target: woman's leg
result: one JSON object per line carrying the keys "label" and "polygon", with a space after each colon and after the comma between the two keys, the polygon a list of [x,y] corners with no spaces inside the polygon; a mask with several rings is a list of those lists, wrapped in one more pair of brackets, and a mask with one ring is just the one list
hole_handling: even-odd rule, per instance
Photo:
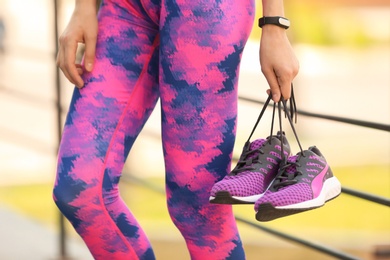
{"label": "woman's leg", "polygon": [[75,89],[64,129],[58,157],[58,171],[53,196],[58,207],[69,220],[86,243],[95,259],[119,259],[155,259],[149,242],[143,231],[119,195],[118,184],[125,160],[136,138],[153,109],[158,99],[157,85],[158,77],[158,28],[147,19],[141,21],[142,13],[131,13],[137,10],[126,1],[104,1],[99,14],[99,31],[95,66],[93,72],[84,76],[85,88]]}
{"label": "woman's leg", "polygon": [[237,109],[237,89],[239,66],[242,52],[252,27],[255,7],[252,0],[201,1],[165,0],[161,6],[160,43],[160,93],[162,109],[163,141],[166,170],[166,182],[168,206],[171,218],[186,240],[192,259],[208,260],[227,259],[245,259],[244,253],[231,206],[209,204],[209,193],[213,184],[225,176],[229,171],[235,138]]}

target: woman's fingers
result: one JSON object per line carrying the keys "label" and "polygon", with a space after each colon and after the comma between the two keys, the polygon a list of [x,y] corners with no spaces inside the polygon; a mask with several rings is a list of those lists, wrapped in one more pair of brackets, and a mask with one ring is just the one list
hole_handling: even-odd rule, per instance
{"label": "woman's fingers", "polygon": [[91,72],[93,68],[95,55],[96,43],[96,34],[92,34],[90,35],[86,35],[85,40],[85,44],[84,63],[85,69],[89,72]]}
{"label": "woman's fingers", "polygon": [[75,82],[65,67],[64,62],[64,51],[61,45],[60,48],[58,52],[57,57],[56,63],[57,65],[61,70],[67,79],[73,84],[75,84]]}
{"label": "woman's fingers", "polygon": [[74,40],[70,40],[70,41],[65,42],[62,49],[63,53],[63,63],[61,68],[64,72],[65,75],[69,75],[68,79],[78,87],[80,88],[83,87],[84,83],[79,73],[75,63],[76,59],[76,55],[78,43]]}
{"label": "woman's fingers", "polygon": [[[93,68],[96,44],[97,32],[97,28],[96,5],[91,1],[79,1],[65,30],[59,39],[59,49],[57,57],[57,66],[61,69],[68,80],[80,88],[85,85],[81,76],[85,71],[91,72]],[[78,44],[83,42],[85,45],[85,57],[84,55],[85,69],[80,64],[76,64],[76,59]]]}
{"label": "woman's fingers", "polygon": [[[276,76],[274,71],[262,67],[262,71],[267,81],[270,88],[270,92],[272,93],[272,99],[274,102],[278,102],[280,100],[280,96],[281,94],[279,85],[278,80]],[[268,91],[267,93],[269,94]]]}
{"label": "woman's fingers", "polygon": [[79,75],[82,75],[83,73],[84,72],[81,64],[76,64],[76,68]]}

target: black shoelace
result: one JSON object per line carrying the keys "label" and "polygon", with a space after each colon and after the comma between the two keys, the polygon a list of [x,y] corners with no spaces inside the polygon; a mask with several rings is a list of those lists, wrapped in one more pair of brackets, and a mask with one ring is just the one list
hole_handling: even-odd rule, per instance
{"label": "black shoelace", "polygon": [[[275,179],[273,186],[274,189],[278,190],[281,188],[297,183],[297,181],[296,177],[303,174],[303,173],[295,168],[300,166],[301,165],[297,162],[286,162],[284,165],[280,166],[279,171],[280,175],[278,175]],[[294,167],[296,171],[292,172],[289,172],[286,170],[290,167]]]}
{"label": "black shoelace", "polygon": [[[254,169],[253,163],[261,163],[260,159],[260,155],[265,153],[261,148],[250,150],[250,140],[254,133],[264,113],[270,102],[272,97],[272,93],[270,93],[266,101],[248,138],[245,144],[243,151],[237,164],[235,168],[231,172],[231,174],[236,175],[240,173],[245,171]],[[297,120],[297,112],[295,98],[293,89],[293,85],[291,85],[291,93],[289,111],[287,109],[287,105],[285,100],[281,96],[281,101],[277,103],[278,105],[279,123],[280,131],[279,131],[281,143],[281,153],[282,163],[287,164],[287,159],[284,153],[283,144],[284,139],[282,127],[281,116],[281,102],[283,105],[283,110],[289,121],[302,152],[302,149],[292,122],[292,121],[295,116],[295,123]],[[270,135],[267,141],[270,145],[273,134],[274,123],[276,111],[276,101],[273,104],[273,110],[271,124],[271,130]],[[256,157],[250,157],[256,152],[260,154]]]}
{"label": "black shoelace", "polygon": [[[260,156],[265,153],[264,152],[261,148],[253,149],[255,150],[250,150],[243,152],[240,159],[237,163],[236,167],[231,171],[231,174],[236,175],[242,172],[247,171],[253,170],[255,169],[253,166],[254,163],[262,163],[260,160]],[[253,157],[250,156],[256,153],[256,152],[260,153],[257,155],[259,156]]]}
{"label": "black shoelace", "polygon": [[[287,107],[286,102],[282,97],[280,102],[278,104],[280,131],[282,131],[281,116],[281,112],[282,108],[280,103],[282,103],[284,112],[288,119],[290,125],[293,131],[295,137],[300,149],[300,153],[297,154],[297,158],[295,162],[286,160],[288,159],[284,157],[283,148],[282,144],[282,153],[283,159],[279,167],[279,172],[275,179],[273,186],[273,188],[278,189],[297,183],[296,177],[303,173],[295,168],[300,167],[300,164],[297,162],[299,157],[301,156],[305,157],[304,153],[294,126],[292,119],[295,114],[295,123],[297,118],[296,115],[296,107],[295,100],[293,97],[293,91],[291,95],[292,96],[290,104],[290,113],[287,112]],[[290,167],[294,167],[294,172],[287,171]]]}

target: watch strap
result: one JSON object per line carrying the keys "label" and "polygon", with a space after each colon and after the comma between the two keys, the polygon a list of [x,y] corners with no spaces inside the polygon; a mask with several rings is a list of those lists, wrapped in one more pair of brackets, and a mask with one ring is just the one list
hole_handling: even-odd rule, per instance
{"label": "watch strap", "polygon": [[258,21],[258,25],[261,29],[264,25],[271,24],[287,29],[290,27],[290,21],[286,18],[278,16],[273,16],[275,17],[261,17]]}

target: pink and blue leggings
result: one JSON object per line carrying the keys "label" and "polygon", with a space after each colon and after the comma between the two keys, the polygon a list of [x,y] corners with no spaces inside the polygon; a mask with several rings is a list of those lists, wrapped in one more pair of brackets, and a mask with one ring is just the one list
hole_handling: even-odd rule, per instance
{"label": "pink and blue leggings", "polygon": [[192,0],[104,0],[99,13],[99,28],[94,71],[84,75],[85,87],[74,91],[63,132],[58,158],[57,176],[53,194],[56,204],[85,242],[95,259],[113,260],[136,259],[150,260],[155,258],[150,242],[119,194],[118,184],[127,155],[159,99],[161,103],[161,126],[163,151],[165,164],[167,205],[172,220],[183,236],[185,240],[192,259],[207,260],[229,259],[240,260],[245,258],[231,206],[210,204],[208,200],[211,187],[229,172],[235,136],[237,116],[237,92],[239,65],[243,49],[251,31],[254,15],[254,0]]}

